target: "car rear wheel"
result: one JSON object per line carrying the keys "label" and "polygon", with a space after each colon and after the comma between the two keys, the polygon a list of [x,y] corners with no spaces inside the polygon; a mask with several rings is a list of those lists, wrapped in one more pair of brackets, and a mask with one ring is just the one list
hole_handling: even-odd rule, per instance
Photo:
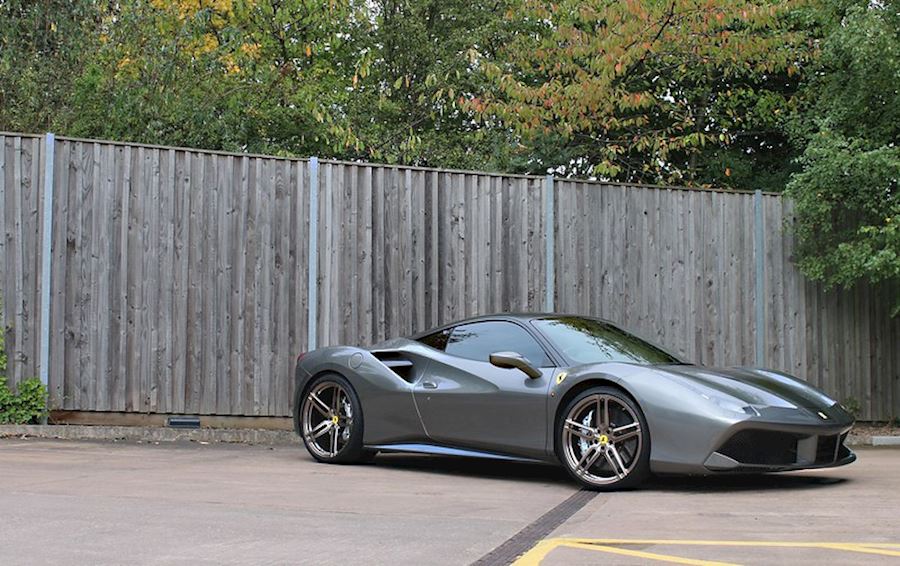
{"label": "car rear wheel", "polygon": [[353,387],[344,377],[337,374],[326,374],[317,378],[309,385],[300,401],[301,436],[308,451],[317,461],[329,463],[354,463],[366,460],[369,455],[363,448],[363,417],[361,405]]}
{"label": "car rear wheel", "polygon": [[568,403],[557,426],[557,442],[558,456],[570,474],[580,483],[588,488],[600,490],[612,490],[633,487],[645,479],[649,474],[650,439],[645,419],[639,407],[623,392],[613,387],[595,387],[582,392]]}

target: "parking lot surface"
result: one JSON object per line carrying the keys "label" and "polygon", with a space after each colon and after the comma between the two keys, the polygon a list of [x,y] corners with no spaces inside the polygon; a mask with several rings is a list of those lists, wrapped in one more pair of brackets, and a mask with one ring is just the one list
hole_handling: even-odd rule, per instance
{"label": "parking lot surface", "polygon": [[[405,455],[382,455],[370,466],[329,466],[315,463],[300,446],[275,446],[113,443],[10,439],[0,441],[0,564],[470,564],[516,536],[534,532],[534,522],[579,490],[561,470],[549,466]],[[517,564],[629,564],[660,563],[715,564],[847,564],[900,563],[900,449],[862,449],[857,463],[844,468],[757,477],[693,478],[656,478],[641,490],[595,495],[551,532],[537,538]]]}

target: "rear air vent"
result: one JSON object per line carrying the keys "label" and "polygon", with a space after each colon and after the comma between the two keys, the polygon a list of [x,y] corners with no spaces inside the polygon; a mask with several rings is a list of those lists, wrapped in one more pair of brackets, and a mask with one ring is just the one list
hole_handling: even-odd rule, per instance
{"label": "rear air vent", "polygon": [[402,379],[411,383],[414,381],[413,370],[413,363],[402,354],[395,352],[377,352],[371,352],[375,357]]}

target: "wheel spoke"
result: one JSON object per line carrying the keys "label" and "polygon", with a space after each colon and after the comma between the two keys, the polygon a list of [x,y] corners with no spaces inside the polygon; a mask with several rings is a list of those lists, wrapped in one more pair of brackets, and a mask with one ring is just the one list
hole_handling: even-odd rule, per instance
{"label": "wheel spoke", "polygon": [[308,433],[308,437],[313,440],[318,438],[330,431],[332,423],[333,422],[329,420],[325,420],[320,423]]}
{"label": "wheel spoke", "polygon": [[315,393],[311,393],[308,398],[309,400],[313,402],[313,406],[321,413],[326,417],[330,416],[330,409]]}
{"label": "wheel spoke", "polygon": [[332,410],[334,415],[339,415],[341,406],[340,404],[341,390],[339,387],[334,387],[335,390],[333,396],[332,402],[333,406]]}
{"label": "wheel spoke", "polygon": [[576,467],[576,472],[583,474],[588,473],[590,469],[602,453],[598,444],[591,444],[583,453]]}
{"label": "wheel spoke", "polygon": [[610,430],[613,443],[614,442],[619,442],[638,436],[641,431],[639,422],[633,422],[633,423],[615,428]]}
{"label": "wheel spoke", "polygon": [[606,459],[610,465],[612,470],[620,480],[626,476],[626,468],[624,465],[618,452],[614,446],[610,445],[604,453]]}
{"label": "wheel spoke", "polygon": [[595,440],[596,436],[595,430],[588,426],[570,419],[566,419],[565,424],[565,429],[577,436],[583,439],[591,441]]}
{"label": "wheel spoke", "polygon": [[605,431],[609,425],[609,400],[606,396],[597,401],[597,408],[598,430]]}
{"label": "wheel spoke", "polygon": [[339,427],[335,426],[331,428],[331,456],[337,455],[338,451],[338,439],[340,435]]}
{"label": "wheel spoke", "polygon": [[577,463],[575,468],[582,468],[584,463],[589,459],[593,452],[595,452],[596,446],[595,444],[591,444],[581,455],[581,457]]}

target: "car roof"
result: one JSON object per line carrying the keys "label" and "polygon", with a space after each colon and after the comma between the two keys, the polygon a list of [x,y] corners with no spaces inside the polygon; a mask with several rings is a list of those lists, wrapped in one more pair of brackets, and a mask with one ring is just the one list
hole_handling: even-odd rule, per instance
{"label": "car roof", "polygon": [[554,313],[550,312],[536,313],[530,313],[518,312],[516,313],[498,313],[467,318],[441,325],[422,332],[414,334],[409,338],[416,340],[448,328],[471,323],[486,321],[504,321],[527,322],[532,320],[546,318],[575,317],[610,322],[598,317],[580,314]]}

